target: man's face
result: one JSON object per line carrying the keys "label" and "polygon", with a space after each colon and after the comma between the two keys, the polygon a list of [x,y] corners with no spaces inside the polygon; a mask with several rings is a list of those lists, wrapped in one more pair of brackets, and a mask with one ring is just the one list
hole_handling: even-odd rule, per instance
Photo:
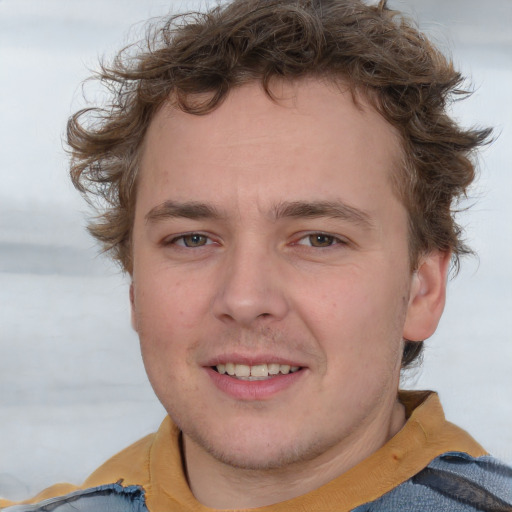
{"label": "man's face", "polygon": [[409,270],[407,213],[393,191],[390,177],[399,158],[399,141],[394,129],[364,102],[356,107],[350,94],[312,80],[279,87],[280,103],[272,102],[256,83],[234,90],[219,108],[206,116],[193,116],[166,106],[156,115],[148,131],[139,176],[133,237],[133,324],[139,334],[145,366],[156,394],[194,448],[230,465],[249,468],[277,467],[362,445],[384,442],[395,400],[401,359],[403,328],[410,309],[412,276]]}

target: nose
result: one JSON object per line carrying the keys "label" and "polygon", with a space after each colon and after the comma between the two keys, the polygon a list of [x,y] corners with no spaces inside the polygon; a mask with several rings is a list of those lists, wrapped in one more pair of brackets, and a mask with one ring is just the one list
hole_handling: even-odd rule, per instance
{"label": "nose", "polygon": [[213,310],[215,316],[224,322],[236,323],[241,326],[248,327],[256,323],[270,323],[284,318],[288,311],[288,304],[282,284],[283,277],[280,268],[279,257],[271,251],[253,247],[240,247],[230,252],[223,263],[218,289],[214,299]]}

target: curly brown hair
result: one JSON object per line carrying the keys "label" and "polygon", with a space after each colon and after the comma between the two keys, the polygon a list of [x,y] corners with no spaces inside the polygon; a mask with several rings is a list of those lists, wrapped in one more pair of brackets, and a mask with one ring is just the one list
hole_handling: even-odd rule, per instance
{"label": "curly brown hair", "polygon": [[[490,129],[463,129],[446,113],[450,100],[466,93],[460,89],[463,79],[453,66],[406,17],[388,8],[385,0],[376,5],[367,5],[359,0],[235,0],[206,12],[174,16],[151,26],[145,40],[122,50],[110,65],[102,65],[97,77],[110,90],[111,102],[107,106],[83,109],[71,117],[68,123],[67,140],[71,154],[71,177],[75,186],[99,209],[99,215],[89,224],[89,230],[122,266],[125,271],[132,273],[131,239],[139,158],[146,131],[157,110],[168,101],[189,114],[204,115],[218,107],[233,88],[254,81],[261,82],[267,94],[274,99],[270,84],[273,79],[297,80],[307,77],[316,77],[350,85],[355,100],[361,93],[400,134],[403,148],[403,164],[393,176],[394,185],[409,214],[411,269],[415,267],[419,256],[435,249],[452,252],[455,270],[459,265],[459,257],[471,251],[461,239],[461,230],[454,217],[458,202],[474,179],[473,151],[489,140]],[[422,343],[405,342],[402,367],[410,365],[421,353]]]}

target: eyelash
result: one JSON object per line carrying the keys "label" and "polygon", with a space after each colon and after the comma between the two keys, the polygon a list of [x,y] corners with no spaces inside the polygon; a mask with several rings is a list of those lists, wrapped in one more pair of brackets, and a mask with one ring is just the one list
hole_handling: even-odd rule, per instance
{"label": "eyelash", "polygon": [[[348,245],[348,241],[332,234],[320,232],[314,232],[303,235],[299,239],[291,245],[300,246],[306,246],[315,249],[325,249],[340,245]],[[164,240],[162,245],[167,246],[172,245],[182,247],[185,249],[192,249],[201,248],[215,243],[209,236],[198,232],[192,232],[176,236],[169,240]],[[199,242],[203,241],[204,242],[197,245],[187,245],[187,239],[192,239],[193,238],[200,238]],[[315,238],[319,239],[324,238],[327,245],[313,245],[313,239]],[[302,242],[309,240],[310,244]]]}
{"label": "eyelash", "polygon": [[[294,244],[299,245],[307,246],[313,248],[329,248],[338,245],[348,245],[347,241],[341,238],[334,235],[328,233],[318,232],[315,232],[304,235]],[[327,245],[320,245],[316,246],[311,243],[310,244],[300,243],[303,241],[309,239],[310,243],[312,238],[324,238],[328,241]]]}
{"label": "eyelash", "polygon": [[[191,233],[186,233],[175,237],[170,240],[164,240],[163,243],[164,246],[174,245],[182,247],[186,249],[199,248],[203,247],[207,245],[212,245],[214,242],[210,237],[204,234],[200,233],[193,232]],[[186,245],[186,239],[190,239],[195,237],[200,238],[206,242],[199,245]]]}

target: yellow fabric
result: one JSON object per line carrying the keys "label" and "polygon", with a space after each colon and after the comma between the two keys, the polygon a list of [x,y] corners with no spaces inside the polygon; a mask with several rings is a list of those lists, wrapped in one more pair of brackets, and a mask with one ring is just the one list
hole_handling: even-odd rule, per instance
{"label": "yellow fabric", "polygon": [[[261,512],[310,511],[333,512],[348,511],[360,505],[374,500],[407,480],[422,469],[438,456],[448,451],[464,452],[474,457],[485,455],[486,451],[463,430],[446,421],[437,394],[431,392],[409,391],[400,393],[400,398],[406,409],[407,421],[404,427],[379,450],[353,468],[327,484],[305,495],[281,503],[250,510]],[[187,484],[182,465],[179,444],[179,432],[168,416],[156,433],[146,437],[114,456],[92,474],[80,488],[65,484],[59,484],[44,491],[28,502],[32,503],[80,489],[122,481],[124,485],[139,485],[145,489],[147,506],[150,512],[210,512],[214,510],[200,504],[193,496]],[[10,503],[0,501],[0,507]]]}

